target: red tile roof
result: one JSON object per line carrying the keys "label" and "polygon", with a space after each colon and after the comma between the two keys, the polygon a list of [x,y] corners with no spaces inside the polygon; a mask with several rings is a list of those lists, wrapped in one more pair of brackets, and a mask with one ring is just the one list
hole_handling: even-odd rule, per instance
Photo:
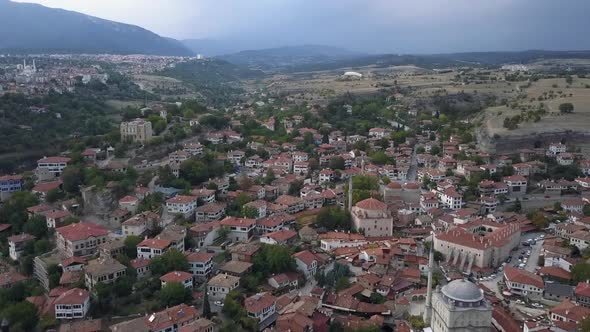
{"label": "red tile roof", "polygon": [[34,236],[26,233],[21,233],[23,234],[14,235],[9,237],[8,240],[10,242],[19,243],[34,240],[35,238]]}
{"label": "red tile roof", "polygon": [[182,271],[174,271],[166,274],[160,277],[160,281],[168,283],[169,282],[178,282],[183,283],[187,280],[192,279],[192,274]]}
{"label": "red tile roof", "polygon": [[303,250],[305,251],[301,251],[294,254],[294,257],[300,260],[304,263],[309,266],[310,265],[314,262],[312,261],[317,261],[317,259],[315,255],[309,251],[307,250]]}
{"label": "red tile roof", "polygon": [[39,183],[32,188],[32,191],[35,192],[46,193],[52,190],[56,189],[60,187],[62,183],[61,181],[57,180],[58,181],[43,182]]}
{"label": "red tile roof", "polygon": [[166,203],[186,204],[188,204],[196,201],[198,197],[192,196],[178,195],[174,197],[167,200]]}
{"label": "red tile roof", "polygon": [[138,247],[145,247],[157,249],[164,249],[170,246],[171,245],[171,241],[164,239],[158,239],[152,238],[154,239],[146,239],[140,242],[137,246]]}
{"label": "red tile roof", "polygon": [[267,292],[259,294],[256,294],[245,299],[244,304],[246,311],[250,313],[258,313],[276,304],[276,297]]}
{"label": "red tile roof", "polygon": [[531,285],[540,289],[544,289],[544,283],[541,277],[533,273],[527,271],[512,267],[507,266],[504,271],[504,276],[511,282],[515,282],[517,283]]}
{"label": "red tile roof", "polygon": [[0,275],[0,287],[5,287],[5,286],[14,284],[28,279],[27,277],[17,272],[6,272],[1,274]]}
{"label": "red tile roof", "polygon": [[38,159],[38,163],[67,163],[71,161],[71,159],[66,157],[52,156],[54,157],[46,157],[39,160]]}
{"label": "red tile roof", "polygon": [[584,307],[577,304],[568,299],[566,299],[556,306],[550,309],[550,313],[565,317],[569,320],[574,321],[578,323],[586,317],[590,315],[590,308]]}
{"label": "red tile roof", "polygon": [[242,218],[231,217],[227,217],[221,221],[220,224],[225,226],[244,227],[250,227],[256,224],[256,219]]}
{"label": "red tile roof", "polygon": [[58,297],[54,302],[55,305],[62,304],[82,304],[91,297],[89,292],[83,289],[78,288],[74,288],[65,292]]}
{"label": "red tile roof", "polygon": [[579,282],[576,287],[575,289],[575,293],[577,297],[578,296],[590,297],[590,283],[586,282]]}
{"label": "red tile roof", "polygon": [[292,230],[280,230],[278,231],[277,231],[265,234],[261,237],[267,237],[272,239],[280,243],[284,242],[297,237],[297,232]]}
{"label": "red tile roof", "polygon": [[216,255],[212,253],[202,252],[191,252],[191,253],[187,255],[187,260],[190,262],[206,262],[213,258]]}
{"label": "red tile roof", "polygon": [[137,202],[140,200],[136,197],[132,196],[130,196],[129,195],[124,197],[119,200],[119,203],[130,203]]}
{"label": "red tile roof", "polygon": [[66,240],[73,241],[77,241],[86,239],[90,237],[97,237],[104,236],[108,235],[108,230],[102,226],[97,224],[91,223],[76,223],[65,226],[57,228],[56,231],[57,233],[62,235]]}
{"label": "red tile roof", "polygon": [[359,202],[355,205],[358,209],[359,208],[367,210],[386,210],[388,206],[384,203],[376,199],[372,198],[368,198]]}
{"label": "red tile roof", "polygon": [[18,175],[3,175],[5,176],[0,176],[0,181],[8,181],[12,180],[13,181],[18,180],[22,180],[22,176]]}
{"label": "red tile roof", "polygon": [[141,268],[149,266],[150,262],[150,259],[141,258],[137,258],[130,261],[130,266],[135,269]]}
{"label": "red tile roof", "polygon": [[562,279],[566,280],[570,280],[572,276],[571,273],[559,267],[555,266],[546,266],[539,269],[538,273],[541,275],[545,275]]}

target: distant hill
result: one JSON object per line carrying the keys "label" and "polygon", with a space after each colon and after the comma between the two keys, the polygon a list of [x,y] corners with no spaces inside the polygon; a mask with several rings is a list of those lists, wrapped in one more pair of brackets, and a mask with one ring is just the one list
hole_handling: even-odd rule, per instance
{"label": "distant hill", "polygon": [[192,52],[177,40],[163,37],[140,27],[106,20],[70,11],[50,8],[35,4],[23,3],[16,3],[6,0],[0,0],[0,50],[7,52],[22,53],[45,52],[68,53],[98,53],[131,54],[173,55],[184,56],[192,55]]}
{"label": "distant hill", "polygon": [[195,54],[201,54],[205,56],[210,57],[233,53],[238,52],[245,48],[242,48],[234,42],[225,41],[209,39],[187,39],[182,41],[182,43]]}
{"label": "distant hill", "polygon": [[333,61],[313,62],[294,64],[281,68],[282,72],[305,72],[310,71],[333,70],[345,68],[349,68],[362,67],[371,65],[379,67],[414,65],[424,68],[432,69],[439,68],[459,67],[477,64],[486,67],[497,67],[503,64],[525,64],[545,59],[590,59],[590,51],[558,51],[528,50],[530,51],[508,52],[482,52],[414,55],[410,54],[402,55],[390,54],[386,54],[359,56],[337,59]]}
{"label": "distant hill", "polygon": [[362,53],[359,53],[336,47],[320,45],[304,45],[300,46],[290,46],[256,50],[249,50],[241,51],[236,53],[219,56],[219,58],[232,63],[256,68],[266,70],[276,70],[294,66],[300,66],[312,64],[323,64],[352,59],[366,55]]}

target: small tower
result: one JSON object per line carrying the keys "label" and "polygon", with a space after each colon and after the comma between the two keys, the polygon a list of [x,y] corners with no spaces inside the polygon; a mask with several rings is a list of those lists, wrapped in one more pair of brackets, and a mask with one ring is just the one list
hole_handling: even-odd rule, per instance
{"label": "small tower", "polygon": [[430,249],[429,255],[428,272],[428,276],[427,293],[424,313],[423,315],[423,319],[426,326],[430,326],[430,323],[432,315],[432,284],[434,264],[434,250],[433,248],[434,242],[433,242]]}
{"label": "small tower", "polygon": [[351,175],[349,179],[348,196],[348,212],[350,213],[352,210],[352,203],[353,193],[352,195],[353,189],[353,176]]}

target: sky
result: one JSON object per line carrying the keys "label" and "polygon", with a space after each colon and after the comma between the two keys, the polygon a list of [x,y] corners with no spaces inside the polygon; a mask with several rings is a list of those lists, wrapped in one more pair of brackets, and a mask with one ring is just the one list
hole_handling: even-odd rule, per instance
{"label": "sky", "polygon": [[590,25],[587,15],[590,11],[590,0],[16,0],[20,2],[34,2],[50,7],[72,10],[110,20],[138,25],[164,36],[180,39],[208,39],[228,41],[249,49],[294,45],[313,44],[337,46],[368,53],[443,53],[469,51],[487,51],[540,49],[551,50],[590,50],[590,39],[587,35]]}

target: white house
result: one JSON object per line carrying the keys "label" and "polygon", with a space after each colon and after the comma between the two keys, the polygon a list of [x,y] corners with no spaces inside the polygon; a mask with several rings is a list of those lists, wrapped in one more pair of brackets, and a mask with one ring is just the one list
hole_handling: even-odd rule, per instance
{"label": "white house", "polygon": [[189,264],[189,270],[195,278],[208,278],[212,271],[213,265],[213,258],[215,255],[211,253],[201,252],[193,252],[186,256]]}
{"label": "white house", "polygon": [[245,299],[244,304],[248,316],[256,320],[260,323],[265,322],[265,325],[272,323],[271,320],[272,319],[276,320],[276,298],[268,292],[256,294]]}
{"label": "white house", "polygon": [[166,284],[170,283],[175,282],[182,284],[184,288],[188,288],[193,289],[193,275],[190,273],[182,271],[172,271],[160,277],[161,285],[163,288]]}
{"label": "white house", "polygon": [[537,299],[542,297],[544,289],[544,283],[541,277],[525,270],[507,266],[504,270],[504,278],[507,287],[511,293],[533,299]]}
{"label": "white house", "polygon": [[55,317],[57,319],[84,319],[90,308],[90,293],[86,290],[78,288],[74,288],[69,290],[68,290],[62,294],[54,301]]}
{"label": "white house", "polygon": [[164,239],[145,239],[137,245],[137,258],[151,259],[151,258],[159,256],[165,253],[165,251],[169,249],[172,245],[171,241]]}
{"label": "white house", "polygon": [[305,276],[306,279],[310,279],[314,277],[317,271],[318,265],[318,261],[315,255],[308,250],[304,250],[294,254],[297,270],[301,271]]}
{"label": "white house", "polygon": [[14,235],[8,238],[9,250],[9,255],[12,260],[17,261],[19,260],[25,249],[26,245],[30,242],[35,240],[35,236],[25,233],[21,233],[23,234]]}
{"label": "white house", "polygon": [[171,198],[166,201],[166,206],[169,213],[174,214],[180,214],[187,218],[193,215],[197,206],[197,197],[194,196],[178,195],[172,198]]}
{"label": "white house", "polygon": [[216,300],[223,301],[228,293],[237,288],[239,285],[240,278],[233,276],[225,274],[218,274],[211,278],[207,283],[207,291],[209,296],[212,300]]}
{"label": "white house", "polygon": [[440,191],[439,197],[441,204],[447,208],[451,209],[456,210],[461,208],[463,204],[463,196],[456,191],[455,188],[451,187],[445,190],[441,192]]}

